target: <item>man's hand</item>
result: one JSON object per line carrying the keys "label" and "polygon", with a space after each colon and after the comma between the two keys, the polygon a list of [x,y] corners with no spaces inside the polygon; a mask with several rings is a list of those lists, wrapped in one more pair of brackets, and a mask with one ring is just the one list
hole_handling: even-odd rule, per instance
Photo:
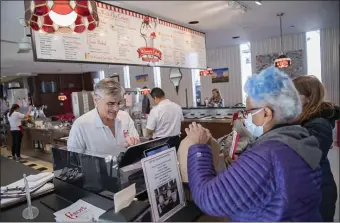
{"label": "man's hand", "polygon": [[207,144],[208,142],[211,138],[212,137],[210,131],[207,129],[203,128],[200,124],[196,124],[196,122],[194,122],[188,126],[190,127],[185,129],[188,139],[194,144]]}
{"label": "man's hand", "polygon": [[125,147],[132,146],[137,144],[140,143],[139,137],[128,136],[124,139],[126,139]]}

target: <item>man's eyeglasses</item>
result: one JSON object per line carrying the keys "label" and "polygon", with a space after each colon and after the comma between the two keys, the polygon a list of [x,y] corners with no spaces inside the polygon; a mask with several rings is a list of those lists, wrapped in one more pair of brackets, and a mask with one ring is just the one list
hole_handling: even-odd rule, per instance
{"label": "man's eyeglasses", "polygon": [[125,105],[125,103],[123,102],[109,102],[105,104],[109,107],[107,108],[119,108],[120,109],[124,107]]}

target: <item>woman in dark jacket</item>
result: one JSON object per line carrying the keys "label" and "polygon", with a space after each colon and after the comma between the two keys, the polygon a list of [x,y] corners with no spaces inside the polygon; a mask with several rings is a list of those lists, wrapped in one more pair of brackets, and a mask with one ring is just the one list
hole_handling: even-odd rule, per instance
{"label": "woman in dark jacket", "polygon": [[189,187],[194,201],[200,209],[209,215],[221,217],[228,216],[231,221],[257,221],[274,222],[278,221],[293,222],[322,221],[319,211],[319,206],[321,199],[321,192],[320,187],[322,178],[319,164],[321,157],[317,139],[309,134],[307,130],[299,125],[290,125],[290,123],[297,119],[302,109],[298,93],[289,77],[274,67],[263,70],[260,74],[250,76],[245,85],[245,91],[248,95],[245,114],[245,125],[248,131],[257,139],[249,145],[239,158],[233,162],[231,166],[219,173],[216,172],[213,163],[211,148],[207,144],[211,137],[210,131],[193,122],[186,130],[187,138],[192,145],[189,149],[187,166]]}
{"label": "woman in dark jacket", "polygon": [[321,188],[322,190],[322,200],[320,206],[320,213],[324,221],[329,222],[333,221],[336,206],[337,194],[337,189],[327,156],[333,142],[333,138],[332,131],[335,126],[335,120],[340,119],[340,108],[335,106],[330,103],[324,101],[325,91],[323,84],[314,76],[301,76],[293,80],[295,86],[299,93],[303,107],[303,111],[298,120],[299,123],[309,131],[309,133],[317,138],[319,142],[319,147],[322,152],[322,157],[320,163],[322,170],[323,176]]}

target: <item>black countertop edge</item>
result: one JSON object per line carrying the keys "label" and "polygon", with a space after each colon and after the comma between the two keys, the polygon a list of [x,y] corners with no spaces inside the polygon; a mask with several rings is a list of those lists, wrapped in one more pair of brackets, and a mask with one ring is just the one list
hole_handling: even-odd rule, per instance
{"label": "black countertop edge", "polygon": [[246,108],[244,107],[182,107],[182,109],[238,109],[242,110]]}

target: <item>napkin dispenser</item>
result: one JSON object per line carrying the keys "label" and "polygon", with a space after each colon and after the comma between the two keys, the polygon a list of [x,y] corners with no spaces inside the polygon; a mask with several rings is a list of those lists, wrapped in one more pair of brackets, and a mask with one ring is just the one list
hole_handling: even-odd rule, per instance
{"label": "napkin dispenser", "polygon": [[144,218],[142,217],[150,212],[150,205],[148,201],[133,201],[129,206],[121,210],[117,213],[115,213],[114,207],[110,209],[102,215],[99,218],[99,222],[129,222],[138,221],[138,219]]}

